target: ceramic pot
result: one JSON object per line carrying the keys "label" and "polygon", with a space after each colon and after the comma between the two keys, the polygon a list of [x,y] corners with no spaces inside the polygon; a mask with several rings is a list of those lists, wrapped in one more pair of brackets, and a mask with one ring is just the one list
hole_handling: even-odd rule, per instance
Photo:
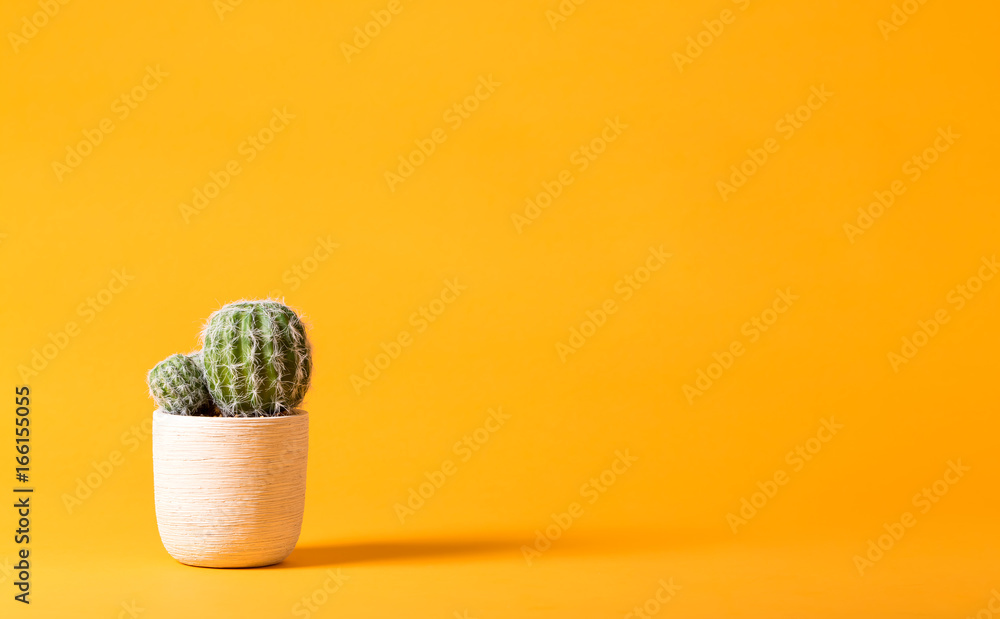
{"label": "ceramic pot", "polygon": [[158,410],[153,414],[153,471],[156,519],[162,543],[169,554],[182,563],[195,566],[237,568],[269,565],[281,562],[292,552],[299,536],[304,510],[308,445],[308,413],[302,410],[282,417],[234,418],[171,415]]}

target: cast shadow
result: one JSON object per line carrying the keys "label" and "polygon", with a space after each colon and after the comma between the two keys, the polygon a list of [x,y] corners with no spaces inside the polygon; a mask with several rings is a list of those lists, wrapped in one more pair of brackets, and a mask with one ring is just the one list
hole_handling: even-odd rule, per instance
{"label": "cast shadow", "polygon": [[358,543],[310,545],[297,547],[284,562],[270,567],[280,569],[334,566],[383,561],[406,561],[504,553],[519,553],[524,540],[486,539],[426,539],[424,540],[404,540]]}
{"label": "cast shadow", "polygon": [[[494,555],[504,555],[523,559],[522,547],[532,545],[534,541],[530,535],[517,537],[499,534],[484,537],[395,540],[304,545],[296,548],[286,560],[269,569],[284,569],[344,566],[354,564],[376,562],[417,562],[428,560]],[[702,547],[719,543],[725,537],[713,530],[702,529],[663,531],[630,528],[626,530],[609,530],[559,539],[553,544],[554,552],[567,555],[626,554],[660,551],[678,551],[693,547]]]}

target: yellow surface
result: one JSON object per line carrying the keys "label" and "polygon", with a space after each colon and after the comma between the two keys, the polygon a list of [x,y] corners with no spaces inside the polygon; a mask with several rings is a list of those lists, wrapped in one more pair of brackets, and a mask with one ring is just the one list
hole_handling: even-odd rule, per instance
{"label": "yellow surface", "polygon": [[[31,608],[13,601],[14,508],[0,511],[0,608],[4,617],[626,617],[638,605],[658,617],[968,617],[1000,610],[997,387],[1000,283],[988,264],[1000,251],[996,192],[998,4],[990,2],[608,2],[291,2],[73,2],[13,0],[0,7],[7,47],[0,50],[0,344],[6,401],[0,477],[13,487],[14,386],[31,385]],[[260,570],[224,571],[181,567],[159,544],[153,509],[145,371],[168,354],[193,350],[201,321],[223,302],[280,295],[308,318],[315,352],[307,510],[299,548],[284,565]],[[452,472],[411,514],[400,507],[443,467]],[[298,605],[303,597],[326,600],[313,611]]]}

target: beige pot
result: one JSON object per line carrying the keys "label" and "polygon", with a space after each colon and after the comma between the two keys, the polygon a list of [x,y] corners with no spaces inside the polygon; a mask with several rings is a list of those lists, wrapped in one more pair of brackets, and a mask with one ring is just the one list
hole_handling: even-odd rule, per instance
{"label": "beige pot", "polygon": [[185,564],[208,567],[254,567],[279,563],[291,553],[299,536],[304,509],[308,444],[308,413],[301,411],[284,417],[246,418],[199,417],[166,414],[158,410],[153,415],[153,464],[156,519],[162,543],[172,557]]}

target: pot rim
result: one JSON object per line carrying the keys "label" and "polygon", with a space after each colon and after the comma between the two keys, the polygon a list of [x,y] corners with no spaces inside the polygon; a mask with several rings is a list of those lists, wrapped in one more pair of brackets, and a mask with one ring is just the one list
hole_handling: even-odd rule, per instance
{"label": "pot rim", "polygon": [[308,411],[300,408],[292,409],[291,414],[287,414],[279,416],[247,417],[215,417],[191,415],[178,415],[167,413],[158,408],[153,413],[154,418],[158,417],[168,419],[177,423],[198,423],[228,425],[244,423],[250,424],[267,422],[274,423],[282,423],[284,419],[290,421],[308,417]]}

